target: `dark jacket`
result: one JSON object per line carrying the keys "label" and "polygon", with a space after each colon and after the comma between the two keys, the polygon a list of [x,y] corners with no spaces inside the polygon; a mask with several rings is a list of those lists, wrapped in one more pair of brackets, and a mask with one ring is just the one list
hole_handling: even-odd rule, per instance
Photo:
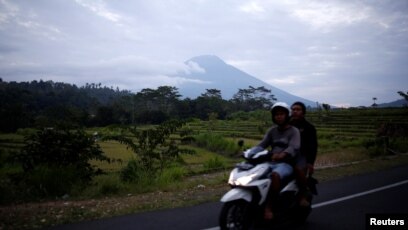
{"label": "dark jacket", "polygon": [[290,123],[292,125],[299,129],[301,138],[300,154],[306,157],[306,162],[309,164],[314,165],[316,159],[318,142],[317,141],[317,133],[315,127],[305,119],[301,119],[303,120],[291,120]]}

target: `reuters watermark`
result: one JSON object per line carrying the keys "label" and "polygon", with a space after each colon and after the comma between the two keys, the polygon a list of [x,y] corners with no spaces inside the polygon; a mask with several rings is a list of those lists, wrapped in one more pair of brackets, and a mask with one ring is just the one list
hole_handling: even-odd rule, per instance
{"label": "reuters watermark", "polygon": [[404,214],[367,214],[366,217],[366,230],[374,230],[391,229],[389,230],[398,229],[408,229],[408,213]]}

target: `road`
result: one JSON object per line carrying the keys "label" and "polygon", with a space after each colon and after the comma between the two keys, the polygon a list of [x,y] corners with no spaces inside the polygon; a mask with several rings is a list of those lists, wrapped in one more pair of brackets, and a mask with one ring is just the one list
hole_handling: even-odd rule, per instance
{"label": "road", "polygon": [[[408,166],[403,166],[384,171],[348,177],[319,184],[318,186],[319,194],[314,200],[314,208],[305,225],[294,228],[300,230],[323,229],[353,229],[365,229],[365,222],[366,214],[371,213],[403,213],[408,215],[408,199],[406,194],[408,194]],[[160,229],[174,230],[179,229],[218,229],[218,215],[222,205],[219,201],[195,206],[182,208],[134,214],[92,221],[88,221],[51,228],[53,230],[74,230],[79,229],[102,230],[115,229],[113,230],[147,229],[151,230]]]}

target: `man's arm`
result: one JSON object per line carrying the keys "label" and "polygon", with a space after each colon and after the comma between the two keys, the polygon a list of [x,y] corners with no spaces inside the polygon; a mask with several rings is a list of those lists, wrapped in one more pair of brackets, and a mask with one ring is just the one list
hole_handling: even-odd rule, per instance
{"label": "man's arm", "polygon": [[269,148],[267,147],[271,146],[272,142],[271,132],[272,128],[270,129],[269,129],[267,133],[265,135],[263,139],[257,146],[262,147],[264,149]]}
{"label": "man's arm", "polygon": [[282,160],[284,158],[294,158],[298,154],[300,147],[301,139],[299,130],[297,128],[293,127],[290,133],[288,133],[288,147],[281,153],[277,156],[275,157]]}
{"label": "man's arm", "polygon": [[317,139],[317,133],[315,127],[312,125],[310,125],[308,132],[306,136],[307,137],[307,141],[304,143],[307,143],[306,156],[306,160],[308,164],[313,165],[314,165],[316,159],[317,153],[317,148],[318,144]]}

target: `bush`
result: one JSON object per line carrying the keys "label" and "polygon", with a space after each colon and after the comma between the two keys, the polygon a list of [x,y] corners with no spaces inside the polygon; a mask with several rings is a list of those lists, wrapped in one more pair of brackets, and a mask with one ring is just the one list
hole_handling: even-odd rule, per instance
{"label": "bush", "polygon": [[26,174],[23,181],[23,185],[28,193],[28,198],[44,197],[61,196],[65,194],[70,193],[72,187],[75,185],[81,184],[81,181],[77,174],[78,174],[76,167],[70,166],[65,167],[61,167],[42,165],[40,165],[30,172],[30,174]]}
{"label": "bush", "polygon": [[143,181],[147,181],[148,182],[152,180],[155,176],[155,173],[142,165],[142,162],[135,159],[131,159],[125,167],[121,170],[120,175],[121,180],[125,182],[134,183],[143,183]]}
{"label": "bush", "polygon": [[141,165],[141,162],[134,159],[131,159],[126,167],[121,170],[120,176],[121,180],[130,184],[136,185],[140,188],[136,189],[139,191],[148,191],[149,188],[156,187],[164,188],[172,184],[181,180],[187,173],[185,168],[175,165],[173,165],[163,169],[163,171],[158,172],[146,170],[146,168]]}
{"label": "bush", "polygon": [[103,171],[90,164],[90,160],[106,161],[110,162],[110,159],[105,156],[100,148],[100,146],[96,144],[91,136],[86,134],[83,129],[71,130],[64,128],[59,129],[45,129],[25,137],[25,141],[26,145],[12,159],[14,163],[21,167],[21,171],[12,176],[14,182],[29,194],[30,199],[33,195],[36,197],[45,197],[60,196],[70,192],[74,185],[78,185],[82,187],[90,182],[94,176],[101,174]]}
{"label": "bush", "polygon": [[370,157],[375,157],[383,155],[387,154],[386,153],[385,148],[386,144],[387,146],[386,139],[378,138],[374,138],[376,139],[368,139],[364,141],[363,142],[364,147],[366,148],[368,152]]}
{"label": "bush", "polygon": [[195,143],[200,147],[206,148],[207,149],[211,151],[217,152],[222,154],[226,154],[233,155],[239,152],[240,148],[237,144],[224,138],[222,135],[210,133],[202,133],[204,134],[200,134],[195,137]]}
{"label": "bush", "polygon": [[247,112],[241,111],[237,111],[239,112],[235,112],[229,115],[227,115],[227,119],[230,120],[236,120],[245,121],[250,120],[251,116],[251,114]]}
{"label": "bush", "polygon": [[13,181],[11,177],[7,176],[0,175],[0,204],[5,204],[10,202],[14,202],[18,201],[20,193],[21,193],[20,190]]}
{"label": "bush", "polygon": [[390,144],[390,148],[395,151],[398,152],[403,153],[407,153],[408,151],[408,138],[393,138],[395,139],[391,139]]}
{"label": "bush", "polygon": [[188,127],[183,127],[180,131],[180,135],[182,144],[189,144],[195,141],[194,137],[192,136],[194,132],[194,130],[192,128]]}
{"label": "bush", "polygon": [[144,129],[140,130],[135,128],[131,128],[127,130],[130,134],[129,136],[120,135],[110,136],[105,136],[103,140],[113,140],[118,142],[124,144],[134,152],[137,157],[138,162],[130,163],[134,165],[128,165],[131,172],[140,167],[144,170],[150,172],[161,172],[168,165],[174,162],[182,161],[180,154],[186,153],[187,154],[193,154],[194,150],[178,148],[180,147],[170,136],[184,125],[184,121],[172,120],[164,123],[151,129]]}
{"label": "bush", "polygon": [[223,169],[227,166],[226,165],[224,161],[217,156],[214,157],[208,160],[204,163],[204,168],[208,170]]}
{"label": "bush", "polygon": [[181,167],[173,166],[174,167],[167,168],[157,177],[157,181],[159,185],[164,186],[168,185],[174,182],[180,181],[186,174],[186,170],[185,169]]}
{"label": "bush", "polygon": [[102,195],[108,195],[115,194],[119,193],[122,187],[119,181],[117,180],[111,180],[105,179],[101,184],[100,182],[99,189],[99,194]]}

